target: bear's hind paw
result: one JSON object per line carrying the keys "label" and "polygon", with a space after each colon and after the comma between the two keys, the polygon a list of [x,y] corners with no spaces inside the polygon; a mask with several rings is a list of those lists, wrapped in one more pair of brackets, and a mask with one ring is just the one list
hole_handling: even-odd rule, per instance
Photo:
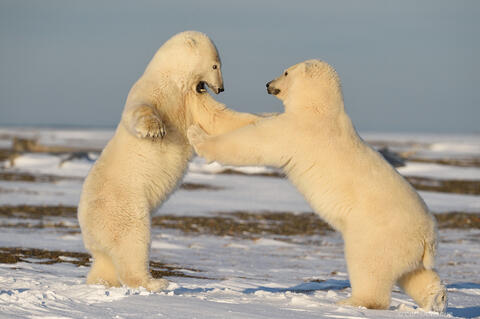
{"label": "bear's hind paw", "polygon": [[164,290],[169,286],[169,282],[165,279],[151,279],[146,283],[145,288],[148,290],[152,292],[157,292],[163,290]]}
{"label": "bear's hind paw", "polygon": [[433,290],[427,299],[426,305],[425,305],[421,308],[426,311],[431,311],[440,313],[444,313],[446,311],[448,302],[447,299],[447,294],[446,289],[442,284],[441,286]]}

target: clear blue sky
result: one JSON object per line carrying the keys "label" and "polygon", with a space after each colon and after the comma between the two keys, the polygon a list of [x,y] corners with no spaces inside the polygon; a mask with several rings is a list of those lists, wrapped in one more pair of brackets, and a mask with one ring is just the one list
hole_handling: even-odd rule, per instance
{"label": "clear blue sky", "polygon": [[216,97],[231,108],[252,112],[268,112],[282,110],[281,102],[266,94],[265,83],[280,74],[284,68],[306,59],[319,58],[326,60],[336,68],[342,80],[347,110],[358,129],[366,131],[480,132],[480,1],[355,1],[208,1],[186,1],[42,0],[0,0],[0,125],[113,126],[117,125],[128,90],[140,75],[158,47],[176,32],[192,29],[205,32],[214,40],[221,54],[226,91]]}

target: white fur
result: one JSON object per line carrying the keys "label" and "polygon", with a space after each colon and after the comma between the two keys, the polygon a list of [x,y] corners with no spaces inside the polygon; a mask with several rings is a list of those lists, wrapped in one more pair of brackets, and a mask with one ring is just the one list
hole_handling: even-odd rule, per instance
{"label": "white fur", "polygon": [[181,180],[193,151],[186,137],[186,129],[189,125],[198,124],[211,134],[219,134],[253,122],[258,117],[248,114],[236,113],[225,108],[223,104],[217,102],[207,93],[198,93],[195,89],[199,81],[204,81],[217,93],[223,86],[219,57],[216,48],[207,36],[199,32],[187,31],[172,37],[158,50],[142,76],[135,84],[129,93],[121,120],[114,135],[91,170],[84,184],[78,210],[78,215],[85,246],[95,259],[87,279],[88,284],[100,283],[109,286],[126,285],[130,287],[142,286],[153,291],[167,288],[168,282],[163,279],[153,279],[149,273],[150,229],[150,212],[164,202]]}
{"label": "white fur", "polygon": [[317,213],[344,236],[345,253],[352,290],[352,297],[344,300],[340,304],[382,309],[389,308],[392,286],[397,283],[425,310],[445,311],[446,307],[446,291],[433,267],[436,244],[436,228],[434,220],[424,203],[412,187],[382,157],[359,137],[344,109],[342,93],[338,76],[334,69],[322,61],[310,60],[291,67],[280,77],[269,83],[269,90],[285,103],[285,112],[276,117],[265,119],[221,136],[210,137],[198,127],[192,126],[187,133],[198,154],[208,159],[231,165],[268,165],[282,168]]}

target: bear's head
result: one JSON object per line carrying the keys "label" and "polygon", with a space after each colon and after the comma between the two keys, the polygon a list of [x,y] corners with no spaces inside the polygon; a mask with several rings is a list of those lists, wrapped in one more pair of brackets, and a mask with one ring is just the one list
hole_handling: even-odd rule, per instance
{"label": "bear's head", "polygon": [[323,110],[337,107],[339,103],[343,104],[340,81],[335,69],[325,62],[320,60],[312,59],[294,65],[285,70],[282,75],[271,81],[266,84],[268,94],[272,94],[283,102],[286,107],[293,106],[313,107],[317,109],[322,108]]}
{"label": "bear's head", "polygon": [[178,34],[169,39],[157,52],[147,68],[146,72],[155,73],[161,72],[163,74],[167,73],[170,79],[176,82],[179,86],[185,90],[193,90],[201,94],[206,92],[206,84],[217,94],[224,91],[223,80],[221,70],[221,61],[216,47],[210,38],[206,35],[200,32],[194,31],[186,31]]}

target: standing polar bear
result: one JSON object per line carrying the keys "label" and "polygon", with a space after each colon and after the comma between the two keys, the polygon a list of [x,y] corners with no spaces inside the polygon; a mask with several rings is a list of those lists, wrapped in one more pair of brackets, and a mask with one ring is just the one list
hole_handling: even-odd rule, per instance
{"label": "standing polar bear", "polygon": [[151,211],[160,205],[177,186],[184,174],[193,150],[186,137],[187,128],[193,124],[199,125],[211,134],[220,134],[251,123],[258,118],[253,115],[233,112],[214,100],[206,91],[205,83],[217,94],[224,90],[218,53],[212,41],[203,33],[188,31],[176,35],[166,42],[157,52],[141,77],[134,85],[129,93],[121,120],[113,136],[85,180],[78,209],[78,216],[86,249],[93,255],[93,265],[87,277],[87,284],[99,283],[109,286],[126,285],[130,287],[142,286],[152,291],[164,289],[169,285],[165,279],[153,279],[149,273],[150,229]]}
{"label": "standing polar bear", "polygon": [[425,310],[443,312],[446,308],[446,291],[433,267],[436,247],[436,226],[424,203],[411,186],[374,150],[369,147],[358,135],[345,111],[339,78],[333,67],[319,60],[309,60],[291,67],[281,76],[267,84],[268,92],[283,101],[286,110],[283,114],[257,122],[221,136],[210,137],[196,125],[188,129],[188,136],[197,153],[209,160],[234,165],[267,165],[282,168],[317,213],[342,234],[345,244],[345,254],[353,295],[339,304],[379,309],[389,308],[392,287],[396,282]]}

